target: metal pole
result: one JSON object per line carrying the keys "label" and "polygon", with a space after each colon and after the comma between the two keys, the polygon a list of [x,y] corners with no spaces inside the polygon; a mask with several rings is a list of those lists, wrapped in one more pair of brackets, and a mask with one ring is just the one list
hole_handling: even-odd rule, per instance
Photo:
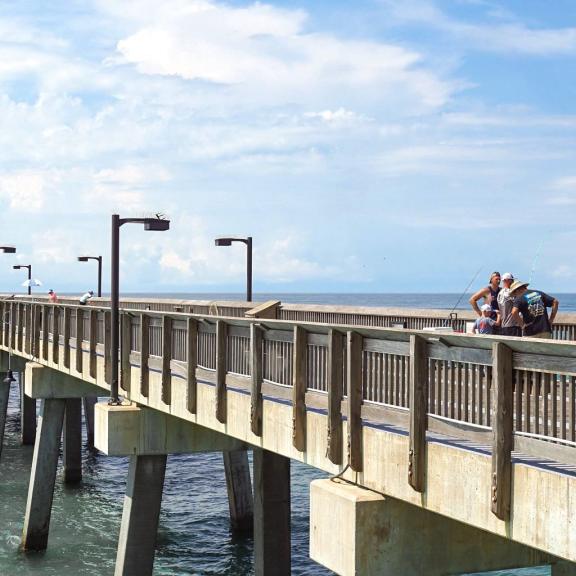
{"label": "metal pole", "polygon": [[32,265],[30,265],[26,268],[28,268],[28,290],[27,292],[30,297],[31,294],[31,289],[32,271]]}
{"label": "metal pole", "polygon": [[250,302],[252,301],[252,237],[247,237],[246,241],[247,247],[247,301]]}
{"label": "metal pole", "polygon": [[102,256],[97,257],[98,263],[98,297],[102,297]]}
{"label": "metal pole", "polygon": [[109,404],[114,405],[120,404],[118,393],[118,376],[119,332],[119,246],[120,218],[118,214],[112,215],[111,246],[111,346],[110,350],[111,358],[111,388]]}

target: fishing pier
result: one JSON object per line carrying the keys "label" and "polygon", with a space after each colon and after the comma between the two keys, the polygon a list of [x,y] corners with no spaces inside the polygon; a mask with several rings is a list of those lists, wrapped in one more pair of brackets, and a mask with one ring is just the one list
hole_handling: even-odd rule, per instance
{"label": "fishing pier", "polygon": [[[23,550],[44,550],[48,545],[52,498],[63,432],[64,482],[75,482],[81,477],[80,442],[82,402],[91,440],[105,454],[131,456],[116,561],[116,575],[145,576],[152,574],[167,455],[214,451],[224,453],[232,523],[238,530],[253,528],[256,575],[290,575],[290,460],[298,460],[332,475],[311,485],[310,520],[310,557],[340,575],[441,575],[550,564],[554,576],[576,575],[576,315],[558,314],[552,341],[472,335],[424,328],[447,326],[463,332],[473,316],[465,311],[447,318],[447,312],[262,303],[122,299],[119,368],[122,405],[108,405],[111,367],[110,302],[101,297],[82,307],[63,298],[58,304],[21,297],[1,300],[0,358],[4,381],[0,383],[0,437],[4,429],[10,370],[22,373],[22,441],[35,445],[21,545]],[[248,450],[253,451],[253,478],[248,470]]]}

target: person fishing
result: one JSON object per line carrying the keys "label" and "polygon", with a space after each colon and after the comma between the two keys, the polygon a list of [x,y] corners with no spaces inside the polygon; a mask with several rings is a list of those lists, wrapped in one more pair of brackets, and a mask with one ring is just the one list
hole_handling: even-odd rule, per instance
{"label": "person fishing", "polygon": [[502,318],[500,330],[500,334],[504,336],[522,337],[521,321],[519,317],[512,314],[512,310],[514,305],[514,296],[510,293],[510,289],[515,279],[512,273],[507,272],[502,275],[502,282],[503,286],[500,291],[497,298],[500,313]]}
{"label": "person fishing", "polygon": [[[558,310],[559,301],[545,293],[534,289],[528,290],[529,283],[515,280],[510,288],[510,294],[514,297],[512,315],[517,318],[523,330],[523,335],[528,337],[537,338],[552,338],[552,326]],[[550,316],[548,317],[547,308],[551,308]]]}
{"label": "person fishing", "polygon": [[468,301],[478,316],[482,316],[482,311],[478,305],[478,301],[483,298],[484,300],[484,304],[490,305],[491,311],[490,317],[496,321],[498,310],[499,312],[498,298],[501,288],[500,289],[501,276],[499,272],[493,272],[490,277],[488,286],[485,287],[477,291]]}

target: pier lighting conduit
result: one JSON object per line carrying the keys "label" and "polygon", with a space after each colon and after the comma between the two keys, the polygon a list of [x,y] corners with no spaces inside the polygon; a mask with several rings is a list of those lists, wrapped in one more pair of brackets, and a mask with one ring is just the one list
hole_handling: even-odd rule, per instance
{"label": "pier lighting conduit", "polygon": [[246,298],[248,302],[252,302],[252,237],[221,237],[215,239],[215,246],[231,246],[233,242],[240,242],[245,244],[247,248],[246,277]]}
{"label": "pier lighting conduit", "polygon": [[113,214],[111,222],[111,347],[110,351],[111,357],[111,393],[109,403],[111,405],[117,405],[121,404],[118,392],[118,387],[119,337],[119,253],[120,227],[125,224],[130,223],[143,224],[146,231],[169,231],[170,221],[160,214],[153,218],[121,218],[118,214]]}
{"label": "pier lighting conduit", "polygon": [[98,297],[102,297],[102,289],[101,291],[102,283],[102,256],[80,256],[76,259],[80,262],[86,262],[90,260],[96,260],[98,263],[98,288],[97,293]]}
{"label": "pier lighting conduit", "polygon": [[28,271],[28,276],[27,291],[28,295],[31,295],[32,277],[32,265],[14,265],[13,268],[16,269],[21,269],[26,268]]}

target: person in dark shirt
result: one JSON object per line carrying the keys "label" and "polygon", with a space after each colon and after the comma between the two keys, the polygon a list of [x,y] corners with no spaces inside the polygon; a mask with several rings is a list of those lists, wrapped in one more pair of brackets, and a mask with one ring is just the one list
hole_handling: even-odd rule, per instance
{"label": "person in dark shirt", "polygon": [[[552,325],[557,313],[559,303],[558,300],[538,290],[528,290],[528,283],[517,280],[510,286],[510,293],[514,298],[512,314],[515,318],[522,317],[521,324],[523,331],[523,335],[536,338],[551,338],[552,334]],[[547,308],[551,308],[550,317],[548,317]]]}

